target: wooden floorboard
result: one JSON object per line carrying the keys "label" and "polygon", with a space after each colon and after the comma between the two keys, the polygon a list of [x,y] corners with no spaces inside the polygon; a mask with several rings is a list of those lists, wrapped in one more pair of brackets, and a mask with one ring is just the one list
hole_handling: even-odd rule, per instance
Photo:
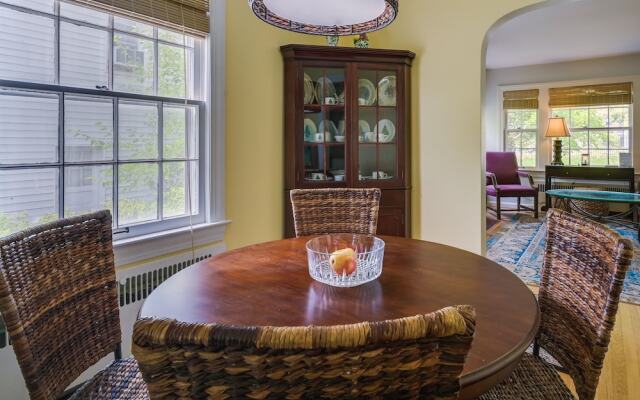
{"label": "wooden floorboard", "polygon": [[[640,400],[640,305],[625,303],[620,303],[616,322],[600,379],[596,396],[596,400]],[[568,386],[573,390],[573,383],[567,375],[561,374]],[[532,291],[537,292],[537,287],[531,286]]]}

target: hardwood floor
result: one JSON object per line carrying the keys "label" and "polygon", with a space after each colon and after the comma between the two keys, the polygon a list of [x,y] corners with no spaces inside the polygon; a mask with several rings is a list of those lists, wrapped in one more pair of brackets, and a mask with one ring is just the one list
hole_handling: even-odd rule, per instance
{"label": "hardwood floor", "polygon": [[[640,305],[625,303],[620,303],[616,322],[600,379],[596,396],[596,400],[633,400],[640,399]],[[573,383],[566,373],[561,375],[566,384],[573,390]],[[531,286],[532,291],[537,292],[538,288]]]}

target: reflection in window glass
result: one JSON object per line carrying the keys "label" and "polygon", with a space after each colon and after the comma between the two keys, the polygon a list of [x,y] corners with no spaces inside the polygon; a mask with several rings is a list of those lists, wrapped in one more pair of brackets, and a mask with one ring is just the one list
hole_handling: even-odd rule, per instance
{"label": "reflection in window glass", "polygon": [[130,33],[135,33],[146,36],[153,37],[153,27],[150,25],[116,16],[114,19],[114,29]]}
{"label": "reflection in window glass", "polygon": [[[188,215],[189,211],[196,214],[198,210],[197,198],[198,200],[197,163],[195,162],[174,161],[176,162],[165,162],[163,165],[163,217],[167,218]],[[189,199],[191,199],[191,206],[189,206]]]}
{"label": "reflection in window glass", "polygon": [[0,91],[0,164],[20,164],[54,162],[58,162],[58,134],[59,96],[55,94],[14,91]]}
{"label": "reflection in window glass", "polygon": [[119,160],[143,160],[156,159],[158,156],[158,108],[156,103],[146,102],[127,102],[121,101],[119,105],[118,156]]}
{"label": "reflection in window glass", "polygon": [[160,28],[158,28],[158,39],[176,44],[188,46],[193,48],[194,42],[193,38],[188,36],[184,36],[183,34],[168,30]]}
{"label": "reflection in window glass", "polygon": [[95,98],[84,96],[65,96],[65,119],[65,161],[96,161],[113,160],[113,101],[108,98]]}
{"label": "reflection in window glass", "polygon": [[96,88],[107,87],[109,82],[109,32],[103,30],[62,22],[60,29],[60,81],[62,85],[75,87]]}
{"label": "reflection in window glass", "polygon": [[55,83],[55,28],[53,18],[45,17],[23,12],[18,12],[6,7],[0,7],[0,52],[2,56],[0,64],[0,79],[32,82],[39,83]]}
{"label": "reflection in window glass", "polygon": [[154,46],[152,40],[144,39],[130,35],[122,34],[114,34],[113,63],[113,70],[114,90],[117,91],[149,95],[153,94],[154,71]]}
{"label": "reflection in window glass", "polygon": [[113,210],[113,165],[89,165],[87,166],[74,166],[65,168],[64,209],[64,213],[67,217],[84,214],[105,209]]}
{"label": "reflection in window glass", "polygon": [[164,109],[163,122],[164,127],[163,134],[163,143],[164,141],[163,156],[166,159],[176,159],[187,158],[187,150],[189,153],[188,159],[197,157],[197,133],[198,129],[197,120],[197,109],[192,106],[170,105],[172,106],[165,105]]}
{"label": "reflection in window glass", "polygon": [[58,206],[59,202],[58,189],[58,168],[32,168],[30,169],[18,169],[0,170],[0,209],[0,237],[40,224],[53,221],[58,218]]}
{"label": "reflection in window glass", "polygon": [[158,68],[158,95],[165,97],[181,98],[188,97],[192,97],[193,87],[193,50],[162,44],[158,44],[158,50],[159,63]]}
{"label": "reflection in window glass", "polygon": [[60,2],[60,16],[79,21],[85,22],[106,27],[109,26],[109,15],[92,9],[90,8],[78,6],[64,2]]}
{"label": "reflection in window glass", "polygon": [[120,164],[118,167],[118,201],[119,219],[120,225],[127,225],[156,220],[158,216],[158,163],[136,163],[134,164]]}

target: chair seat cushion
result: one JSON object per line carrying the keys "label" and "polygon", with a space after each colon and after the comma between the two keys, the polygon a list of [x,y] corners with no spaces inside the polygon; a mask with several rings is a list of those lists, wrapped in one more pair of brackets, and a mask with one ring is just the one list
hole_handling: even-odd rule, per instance
{"label": "chair seat cushion", "polygon": [[118,360],[113,363],[107,368],[97,374],[73,393],[69,400],[82,400],[86,399],[97,400],[114,400],[119,399],[142,400],[148,400],[149,398],[146,385],[139,370],[137,361],[133,358]]}
{"label": "chair seat cushion", "polygon": [[556,371],[552,366],[543,360],[529,353],[525,353],[521,361],[512,374],[503,382],[493,388],[488,392],[479,397],[478,400],[547,400],[551,399],[558,400],[576,400],[571,392],[566,386]]}
{"label": "chair seat cushion", "polygon": [[[511,184],[504,184],[502,185],[498,185],[498,191],[501,197],[532,197],[537,195],[537,190],[527,185]],[[497,197],[497,193],[493,185],[489,185],[487,188],[487,194],[493,197]]]}

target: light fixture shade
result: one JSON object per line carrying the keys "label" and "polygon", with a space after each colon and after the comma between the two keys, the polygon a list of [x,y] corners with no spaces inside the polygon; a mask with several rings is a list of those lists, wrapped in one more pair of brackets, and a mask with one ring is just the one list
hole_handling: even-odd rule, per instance
{"label": "light fixture shade", "polygon": [[344,36],[362,34],[382,29],[394,21],[398,13],[398,0],[295,0],[249,0],[249,5],[258,18],[276,27],[295,32],[315,35],[336,36]]}
{"label": "light fixture shade", "polygon": [[549,119],[547,129],[544,137],[568,137],[572,135],[564,117],[553,117]]}

